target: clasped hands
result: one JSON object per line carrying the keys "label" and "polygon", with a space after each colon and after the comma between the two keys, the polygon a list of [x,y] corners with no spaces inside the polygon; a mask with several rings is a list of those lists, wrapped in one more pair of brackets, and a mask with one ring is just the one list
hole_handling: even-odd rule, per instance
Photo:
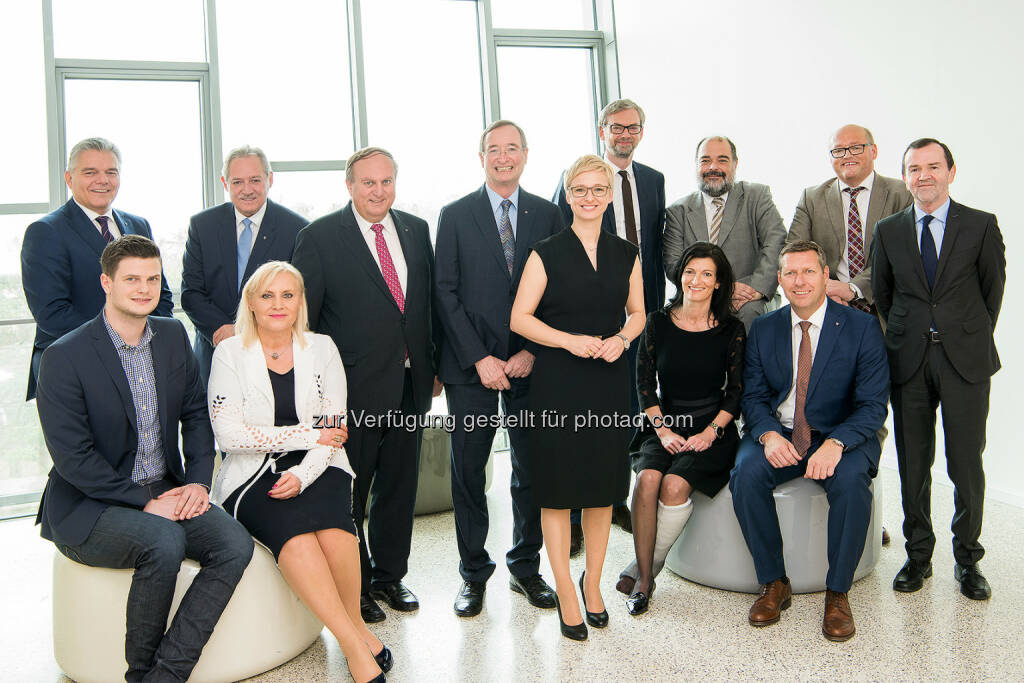
{"label": "clasped hands", "polygon": [[503,361],[492,355],[486,356],[474,364],[482,385],[489,389],[496,390],[509,390],[511,385],[508,378],[524,378],[531,374],[535,356],[530,352],[524,349],[510,357],[507,361]]}
{"label": "clasped hands", "polygon": [[[842,456],[842,448],[832,440],[826,439],[822,444],[808,459],[804,478],[818,480],[823,480],[833,475],[836,467]],[[791,442],[777,432],[771,431],[766,433],[762,438],[766,458],[773,467],[778,468],[797,465],[802,458]]]}
{"label": "clasped hands", "polygon": [[713,428],[709,426],[703,431],[693,435],[687,439],[667,428],[663,428],[656,431],[663,447],[670,453],[675,454],[688,451],[698,453],[707,450],[717,437]]}
{"label": "clasped hands", "polygon": [[734,289],[731,302],[734,308],[737,310],[747,303],[763,298],[763,294],[747,284],[740,282],[734,282]]}
{"label": "clasped hands", "polygon": [[568,334],[563,347],[577,357],[586,358],[602,359],[609,363],[613,362],[619,358],[625,349],[625,345],[622,339],[614,334],[604,339],[588,335],[578,335]]}
{"label": "clasped hands", "polygon": [[193,483],[170,489],[156,498],[151,499],[144,507],[144,511],[174,521],[179,521],[196,518],[210,509],[209,493],[203,485]]}

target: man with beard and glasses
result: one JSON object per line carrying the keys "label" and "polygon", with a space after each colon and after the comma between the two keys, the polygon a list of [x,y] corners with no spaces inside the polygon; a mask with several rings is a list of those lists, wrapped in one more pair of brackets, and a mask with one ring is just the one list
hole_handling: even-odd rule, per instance
{"label": "man with beard and glasses", "polygon": [[738,157],[734,143],[728,137],[714,136],[701,139],[696,152],[697,191],[677,201],[667,209],[663,243],[665,272],[672,276],[684,251],[695,242],[707,241],[722,247],[732,266],[736,279],[733,295],[733,305],[748,331],[753,320],[764,312],[777,287],[776,272],[777,259],[786,238],[786,229],[767,185],[735,180]]}

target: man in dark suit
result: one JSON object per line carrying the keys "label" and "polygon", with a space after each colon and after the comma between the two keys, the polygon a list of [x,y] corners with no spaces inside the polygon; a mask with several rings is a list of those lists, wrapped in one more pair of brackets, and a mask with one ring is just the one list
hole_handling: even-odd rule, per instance
{"label": "man in dark suit", "polygon": [[[609,103],[600,112],[597,123],[599,136],[603,143],[606,159],[617,171],[614,180],[613,200],[603,216],[602,229],[638,245],[640,252],[645,310],[651,312],[664,306],[665,274],[662,263],[662,235],[665,219],[665,200],[664,175],[655,169],[633,161],[634,154],[644,135],[645,115],[638,103],[628,99],[620,99]],[[622,501],[613,508],[613,522],[629,532],[632,528],[630,514],[626,502]],[[561,209],[566,225],[572,224],[573,216],[565,196],[562,177],[552,199]],[[575,556],[582,548],[582,530],[578,511],[573,511],[571,555]],[[636,344],[627,349],[631,385],[635,387]],[[639,414],[639,404],[636,393],[631,391],[633,415]]]}
{"label": "man in dark suit", "polygon": [[[374,598],[385,600],[393,609],[410,612],[419,608],[417,597],[403,585],[410,550],[423,415],[430,409],[436,372],[432,326],[433,255],[426,221],[391,207],[394,201],[397,167],[390,153],[378,147],[367,147],[350,156],[346,166],[346,182],[352,201],[344,208],[316,220],[299,233],[292,262],[304,275],[311,330],[331,336],[340,352],[348,381],[348,441],[346,449],[356,474],[354,515],[360,539],[362,582],[361,608],[364,620],[371,623],[386,618]],[[369,500],[368,531],[363,529]]]}
{"label": "man in dark suit", "polygon": [[[36,396],[36,380],[43,350],[60,337],[95,317],[104,306],[105,298],[100,285],[100,255],[107,244],[122,235],[137,234],[152,239],[150,227],[146,219],[111,208],[119,188],[121,155],[114,143],[102,138],[88,138],[77,143],[70,152],[64,179],[73,196],[63,206],[28,226],[22,243],[21,258],[22,283],[27,303],[36,323],[36,327],[26,401]],[[173,306],[171,293],[163,277],[159,299],[154,314],[171,317]]]}
{"label": "man in dark suit", "polygon": [[218,343],[234,334],[234,321],[240,297],[240,288],[259,265],[273,260],[290,261],[298,231],[309,222],[296,213],[268,199],[267,194],[273,183],[273,173],[266,155],[260,148],[244,146],[228,152],[221,180],[230,197],[230,202],[204,210],[191,218],[183,261],[181,305],[195,326],[196,332],[194,347],[204,384],[208,383],[213,351]]}
{"label": "man in dark suit", "polygon": [[876,475],[881,448],[876,434],[886,418],[889,372],[881,330],[876,317],[831,301],[825,294],[829,274],[823,251],[813,242],[796,242],[785,246],[779,257],[778,281],[791,304],[754,320],[747,343],[742,406],[746,426],[730,481],[735,512],[752,557],[762,590],[747,617],[754,627],[776,623],[791,601],[791,587],[783,561],[782,540],[772,489],[799,476],[820,482],[829,502],[827,550],[828,565],[822,634],[831,641],[845,641],[854,635],[855,627],[847,596],[865,544],[871,511],[871,479]]}
{"label": "man in dark suit", "polygon": [[931,558],[935,542],[930,516],[930,470],[935,456],[935,408],[941,403],[947,470],[954,485],[953,550],[956,576],[966,597],[979,600],[990,598],[991,588],[977,565],[985,552],[980,542],[984,496],[984,473],[982,464],[990,390],[990,377],[1001,367],[993,336],[1003,297],[1006,266],[1004,244],[995,216],[951,201],[948,189],[957,172],[948,146],[928,137],[911,142],[903,157],[903,176],[915,204],[877,224],[872,245],[872,282],[877,310],[886,324],[886,340],[893,380],[892,401],[908,560],[892,582],[895,591],[915,592],[932,573]]}
{"label": "man in dark suit", "polygon": [[[509,330],[509,315],[530,246],[560,231],[563,217],[552,203],[522,190],[518,183],[527,161],[528,148],[523,130],[511,121],[499,120],[487,127],[481,136],[479,156],[486,176],[484,186],[441,209],[436,244],[435,294],[438,314],[445,331],[438,376],[444,382],[450,413],[454,416],[455,430],[451,436],[451,482],[463,584],[454,605],[457,616],[475,616],[481,611],[486,582],[496,569],[484,546],[489,528],[484,469],[490,456],[500,398],[506,416],[524,416],[534,356],[529,343]],[[543,543],[539,508],[532,496],[526,461],[526,429],[509,425],[508,432],[511,443],[513,526],[513,547],[506,556],[512,590],[522,593],[537,608],[554,608],[554,591],[539,575],[539,553]],[[466,420],[486,419],[485,425],[466,429]]]}
{"label": "man in dark suit", "polygon": [[[126,613],[126,680],[186,681],[252,556],[254,542],[247,531],[220,508],[210,505],[208,493],[214,466],[214,447],[205,394],[183,325],[174,319],[149,317],[160,299],[162,280],[159,250],[151,240],[128,234],[103,249],[101,284],[106,301],[99,315],[53,343],[44,353],[39,369],[37,405],[42,432],[53,462],[37,518],[42,534],[70,559],[90,566],[134,569]],[[169,629],[167,623],[181,562],[187,555],[203,566],[179,606]],[[177,443],[180,426],[185,466]]]}

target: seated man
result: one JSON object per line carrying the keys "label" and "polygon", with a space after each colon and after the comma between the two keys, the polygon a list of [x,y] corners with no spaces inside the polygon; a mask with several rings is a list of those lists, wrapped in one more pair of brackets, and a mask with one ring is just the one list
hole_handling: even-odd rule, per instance
{"label": "seated man", "polygon": [[[127,632],[125,647],[127,681],[186,681],[252,556],[253,542],[248,532],[220,508],[210,506],[208,495],[214,464],[214,442],[206,406],[205,392],[183,325],[175,319],[149,317],[161,299],[161,252],[151,240],[135,235],[127,235],[110,243],[102,252],[100,281],[107,300],[101,314],[50,345],[43,354],[39,372],[37,405],[43,434],[53,462],[37,518],[42,534],[70,559],[90,566],[135,569],[126,609]],[[203,565],[180,605],[169,629],[167,622],[180,565],[186,555]],[[177,445],[180,424],[185,463]]]}
{"label": "seated man", "polygon": [[778,280],[791,304],[755,320],[747,342],[742,407],[747,426],[730,479],[734,508],[763,589],[749,612],[749,622],[756,627],[776,623],[791,601],[791,586],[784,567],[782,538],[773,496],[774,487],[800,476],[817,481],[825,489],[829,505],[825,612],[821,631],[828,640],[846,641],[856,633],[847,595],[864,548],[871,512],[871,480],[876,474],[881,449],[876,435],[887,413],[889,371],[881,329],[875,316],[830,301],[825,295],[829,274],[823,250],[814,242],[800,241],[787,244],[780,253]]}

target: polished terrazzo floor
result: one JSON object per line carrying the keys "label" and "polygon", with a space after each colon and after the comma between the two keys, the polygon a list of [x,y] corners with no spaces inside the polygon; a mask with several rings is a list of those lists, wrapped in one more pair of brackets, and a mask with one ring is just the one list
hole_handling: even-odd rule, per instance
{"label": "polished terrazzo floor", "polygon": [[[794,680],[1003,681],[1024,680],[1024,640],[1018,608],[1024,601],[1021,567],[1024,562],[1024,510],[995,500],[987,503],[983,540],[989,551],[981,565],[994,588],[994,597],[989,602],[973,602],[961,596],[954,578],[948,521],[952,513],[952,489],[936,485],[933,505],[939,539],[934,560],[935,574],[918,594],[895,594],[889,585],[904,560],[899,524],[898,475],[883,468],[884,519],[893,539],[873,573],[853,586],[850,599],[858,629],[856,637],[844,644],[827,643],[820,634],[823,593],[796,596],[779,624],[759,630],[747,625],[746,613],[753,596],[705,588],[665,572],[660,579],[651,610],[640,618],[629,617],[614,586],[616,575],[632,554],[631,536],[614,526],[602,586],[612,621],[606,630],[591,629],[588,642],[579,643],[560,638],[555,610],[536,610],[507,588],[508,575],[502,562],[490,582],[483,614],[467,621],[454,616],[451,605],[459,585],[453,515],[444,513],[417,518],[408,586],[420,596],[421,610],[410,615],[387,610],[388,619],[374,628],[393,650],[397,661],[388,681],[589,681]],[[65,681],[52,657],[50,587],[51,545],[41,540],[28,518],[0,523],[3,580],[0,584],[0,681]],[[287,664],[249,680],[264,682],[350,681],[344,660],[334,639],[325,631],[309,649]],[[496,454],[495,484],[490,494],[492,529],[488,545],[493,557],[502,558],[512,533],[508,492],[499,482],[508,480],[507,454]],[[573,562],[574,577],[583,569],[581,558]]]}

